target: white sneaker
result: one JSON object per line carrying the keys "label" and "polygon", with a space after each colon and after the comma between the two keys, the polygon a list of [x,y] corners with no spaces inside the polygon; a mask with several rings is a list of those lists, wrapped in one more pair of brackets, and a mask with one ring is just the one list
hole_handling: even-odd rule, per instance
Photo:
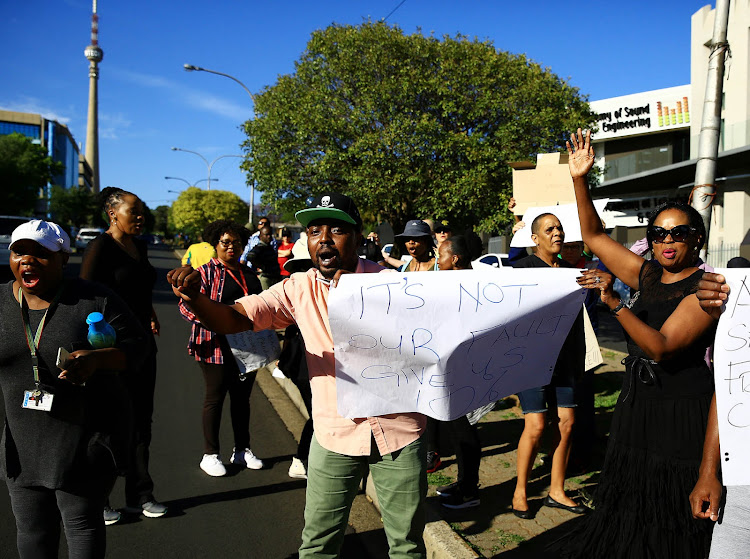
{"label": "white sneaker", "polygon": [[235,447],[231,459],[232,464],[243,465],[248,468],[258,470],[263,468],[263,462],[253,454],[253,453],[249,448],[239,451]]}
{"label": "white sneaker", "polygon": [[214,477],[220,477],[226,475],[226,469],[221,460],[218,454],[204,454],[199,467],[207,474]]}
{"label": "white sneaker", "polygon": [[294,478],[303,479],[307,479],[306,469],[304,464],[299,458],[293,457],[288,473],[289,477]]}

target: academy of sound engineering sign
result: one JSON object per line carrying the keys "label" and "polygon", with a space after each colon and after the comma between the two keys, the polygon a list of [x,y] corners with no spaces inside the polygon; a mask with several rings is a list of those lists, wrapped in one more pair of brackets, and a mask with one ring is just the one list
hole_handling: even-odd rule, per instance
{"label": "academy of sound engineering sign", "polygon": [[611,139],[690,127],[690,85],[685,85],[590,102],[591,110],[596,116],[598,131],[593,137],[597,140]]}

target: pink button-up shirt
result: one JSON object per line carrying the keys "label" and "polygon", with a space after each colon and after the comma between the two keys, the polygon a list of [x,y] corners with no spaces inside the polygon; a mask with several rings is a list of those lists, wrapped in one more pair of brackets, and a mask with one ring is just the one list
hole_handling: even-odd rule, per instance
{"label": "pink button-up shirt", "polygon": [[[313,417],[316,438],[323,447],[336,453],[353,456],[368,456],[371,451],[371,435],[375,439],[380,455],[386,455],[402,448],[419,438],[425,429],[426,417],[418,413],[404,413],[353,419],[344,418],[337,412],[337,401],[333,339],[329,323],[328,308],[329,286],[317,280],[323,276],[314,268],[305,273],[296,273],[260,294],[244,297],[238,300],[253,323],[255,332],[270,328],[282,329],[296,322],[304,339],[312,393]],[[375,273],[389,271],[374,263],[359,258],[356,273]]]}

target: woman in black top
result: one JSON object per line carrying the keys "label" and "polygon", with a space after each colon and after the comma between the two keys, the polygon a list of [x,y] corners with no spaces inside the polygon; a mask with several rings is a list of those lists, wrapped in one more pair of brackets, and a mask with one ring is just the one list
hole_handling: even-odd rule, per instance
{"label": "woman in black top", "polygon": [[[100,194],[104,209],[111,221],[107,231],[89,243],[84,253],[81,270],[81,278],[104,284],[120,296],[129,306],[149,335],[145,350],[146,358],[142,367],[129,378],[128,387],[133,409],[133,437],[131,453],[131,465],[126,476],[126,504],[129,509],[143,513],[147,517],[158,517],[166,514],[166,507],[155,500],[153,494],[154,484],[148,470],[156,370],[156,347],[154,336],[159,334],[160,326],[152,305],[152,292],[156,279],[156,272],[148,259],[146,243],[136,237],[143,231],[145,207],[143,203],[136,195],[118,188],[106,187]],[[105,512],[108,524],[118,521],[120,514],[108,508]]]}
{"label": "woman in black top", "polygon": [[[529,519],[533,517],[527,498],[527,485],[546,424],[552,431],[552,459],[549,495],[542,501],[545,506],[564,509],[579,514],[589,512],[587,508],[576,503],[565,493],[564,484],[575,414],[574,379],[583,375],[585,352],[585,342],[583,332],[583,316],[580,312],[561,350],[549,385],[525,390],[518,394],[524,416],[524,430],[518,443],[517,472],[517,481],[512,502],[512,512],[520,518]],[[564,244],[565,234],[561,223],[555,215],[548,213],[536,216],[531,226],[531,237],[535,244],[534,254],[514,263],[513,268],[572,268],[570,264],[558,257]]]}
{"label": "woman in black top", "polygon": [[[63,280],[63,268],[71,251],[68,237],[56,224],[35,220],[17,227],[12,236],[10,264],[15,279],[0,289],[0,382],[5,402],[5,422],[0,454],[0,476],[6,481],[17,526],[18,553],[21,558],[58,557],[61,519],[71,557],[104,557],[106,536],[101,511],[116,474],[126,461],[127,405],[121,379],[114,373],[138,366],[144,333],[123,302],[106,288],[80,279]],[[117,333],[113,347],[93,349],[87,340],[88,328],[86,317],[93,312],[100,312]],[[70,352],[70,359],[57,365],[59,348]]]}
{"label": "woman in black top", "polygon": [[[697,480],[713,389],[713,376],[704,360],[707,346],[712,343],[716,321],[701,309],[696,293],[703,272],[695,266],[706,235],[701,215],[688,205],[670,202],[656,208],[650,215],[646,238],[655,258],[645,261],[606,235],[591,200],[586,177],[593,164],[594,156],[589,133],[584,137],[580,129],[568,145],[570,170],[574,185],[583,240],[622,282],[639,292],[630,305],[624,305],[610,287],[602,291],[601,298],[626,332],[628,354],[622,390],[614,411],[606,457],[595,496],[595,512],[562,543],[564,557],[652,558],[659,557],[702,558],[708,556],[712,526],[709,520],[693,520],[688,497]],[[594,282],[586,271],[579,281],[584,287]]]}

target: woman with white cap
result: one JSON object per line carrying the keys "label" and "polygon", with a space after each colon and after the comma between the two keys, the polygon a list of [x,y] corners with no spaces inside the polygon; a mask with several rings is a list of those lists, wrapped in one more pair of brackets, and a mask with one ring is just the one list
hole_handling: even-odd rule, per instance
{"label": "woman with white cap", "polygon": [[[17,527],[17,545],[20,558],[58,557],[61,519],[71,557],[105,557],[105,528],[101,512],[108,492],[126,461],[127,425],[123,387],[117,373],[137,366],[145,334],[135,318],[122,301],[105,287],[79,279],[65,279],[62,272],[71,251],[69,237],[57,224],[34,219],[13,231],[10,247],[10,265],[14,278],[0,290],[0,382],[5,402],[5,429],[0,447],[0,475],[6,482]],[[89,344],[87,318],[92,313],[99,313],[116,331],[114,346],[96,349]]]}

